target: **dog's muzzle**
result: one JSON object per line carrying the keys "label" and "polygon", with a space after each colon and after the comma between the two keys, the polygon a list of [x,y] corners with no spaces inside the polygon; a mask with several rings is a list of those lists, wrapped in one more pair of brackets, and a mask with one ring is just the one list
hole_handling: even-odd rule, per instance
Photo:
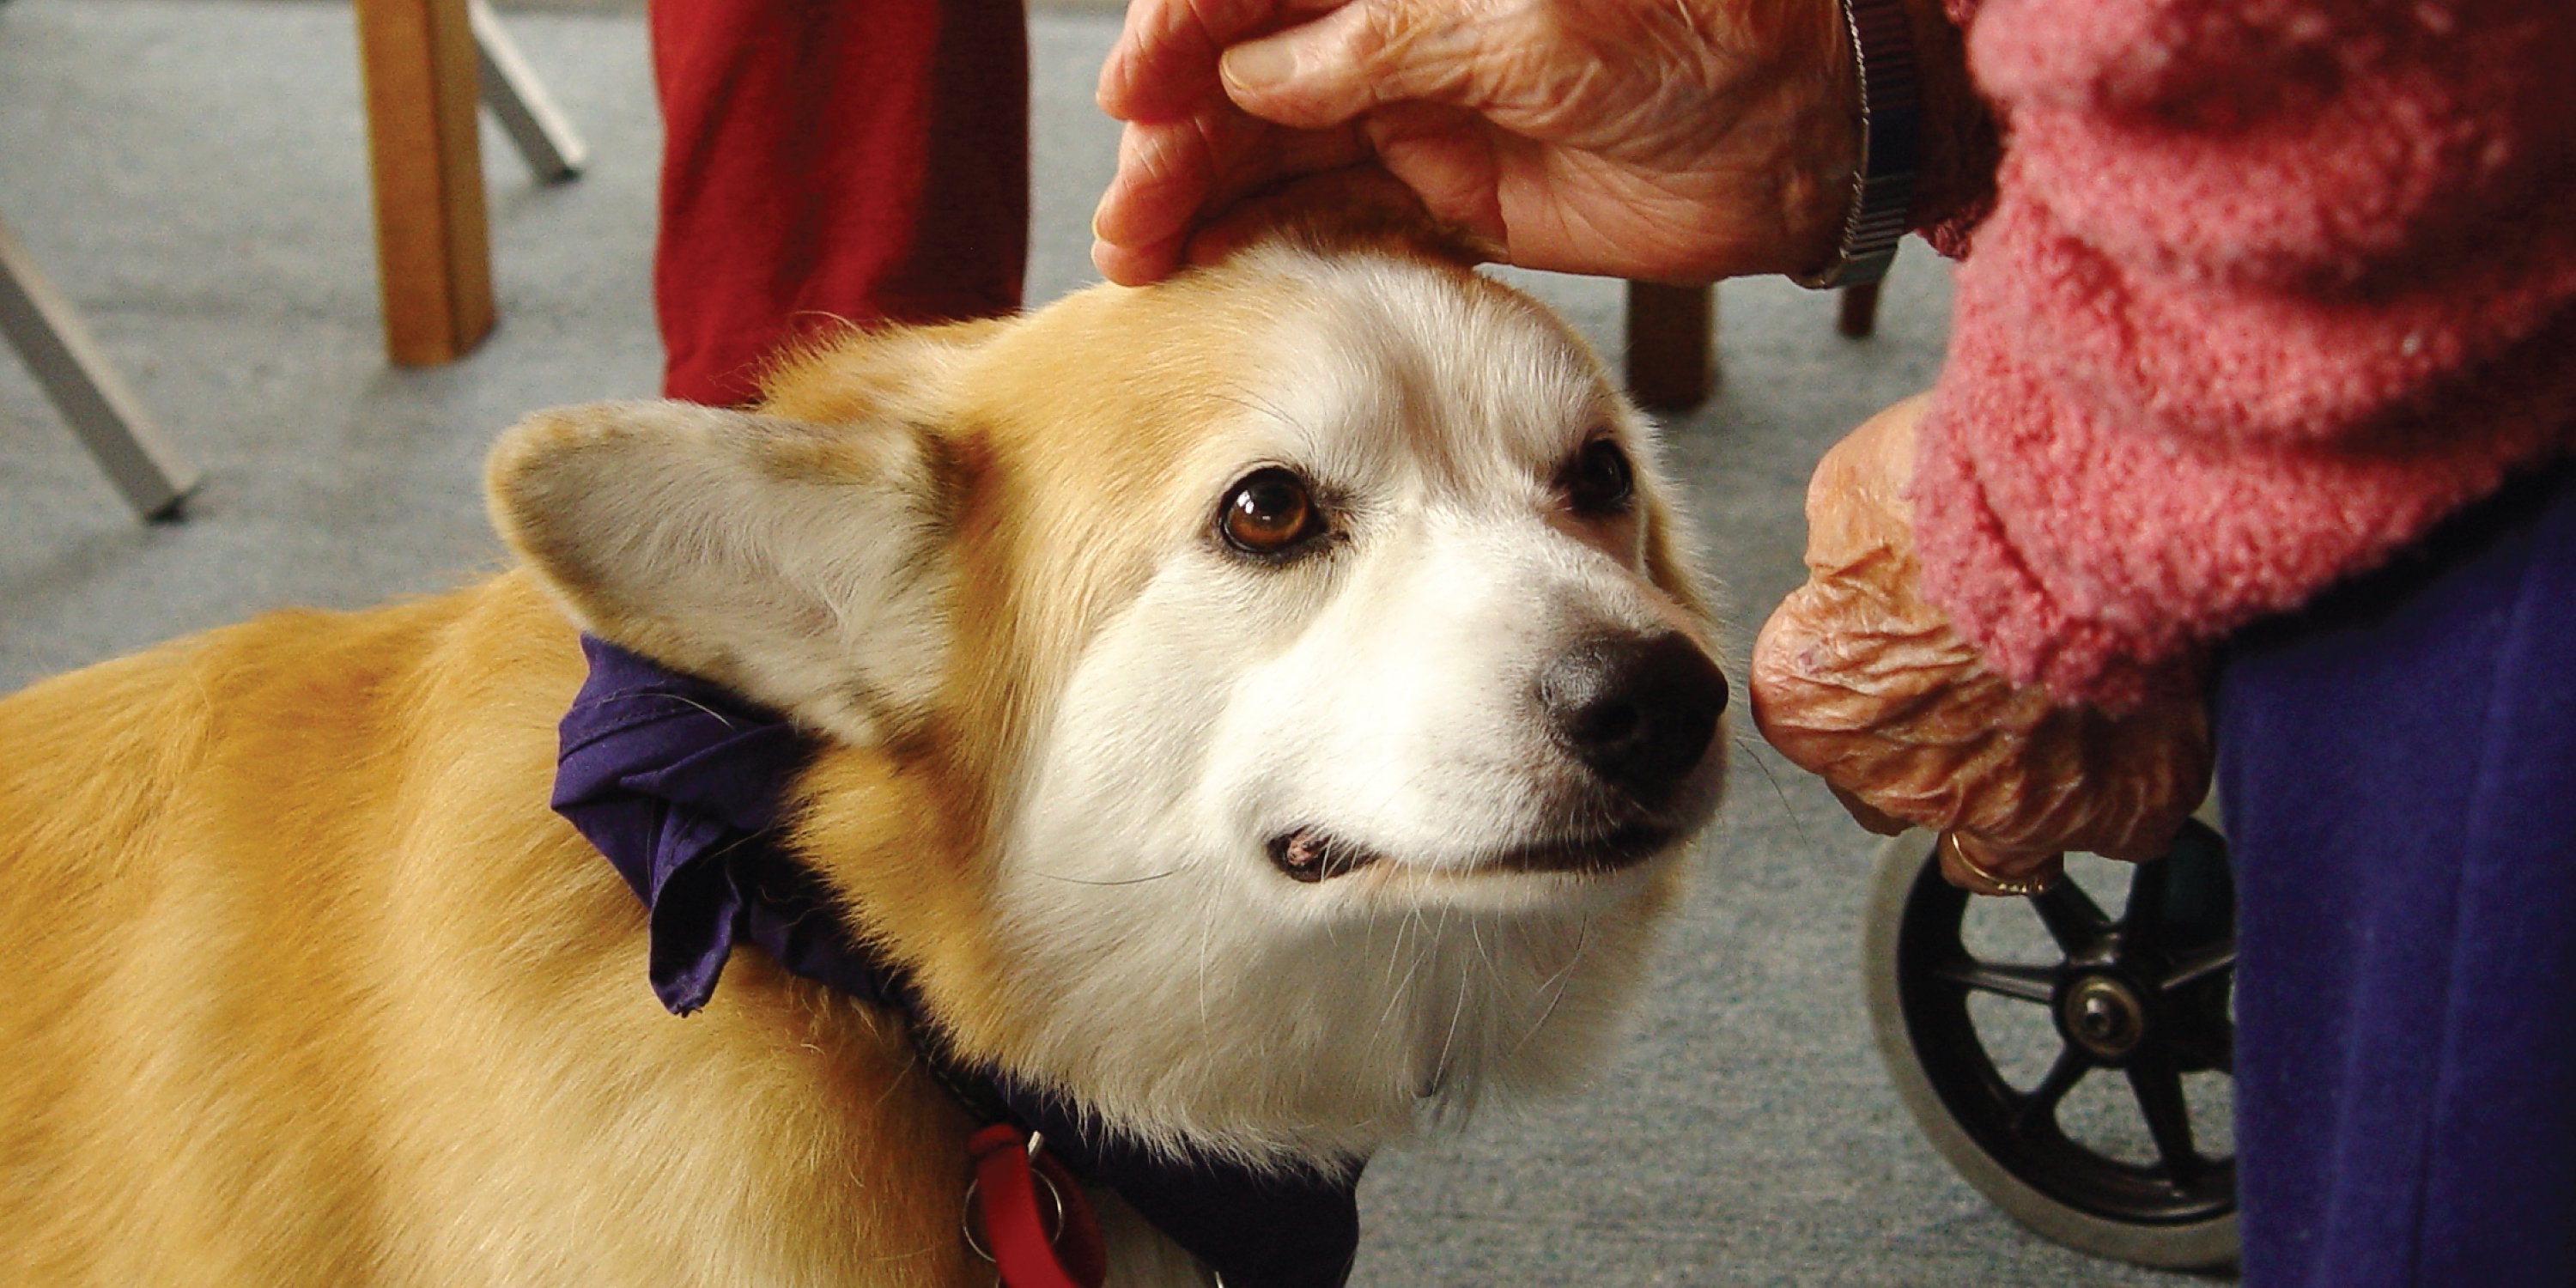
{"label": "dog's muzzle", "polygon": [[[1601,820],[1593,828],[1500,851],[1454,869],[1458,872],[1603,874],[1634,866],[1669,848],[1682,830],[1673,816],[1692,812],[1682,790],[1706,759],[1729,695],[1725,678],[1697,644],[1677,632],[1647,637],[1597,636],[1569,648],[1544,667],[1537,684],[1537,698],[1552,739],[1597,779],[1596,804],[1580,813]],[[1270,838],[1267,857],[1283,874],[1300,883],[1322,883],[1385,862],[1384,854],[1319,827],[1302,826]]]}

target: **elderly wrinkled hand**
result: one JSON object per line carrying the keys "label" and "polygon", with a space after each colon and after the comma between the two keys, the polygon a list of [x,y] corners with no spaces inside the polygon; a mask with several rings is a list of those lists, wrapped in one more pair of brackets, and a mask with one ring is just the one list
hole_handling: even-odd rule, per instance
{"label": "elderly wrinkled hand", "polygon": [[1219,0],[1132,0],[1122,35],[1101,73],[1099,104],[1125,122],[1118,173],[1095,214],[1095,263],[1110,280],[1141,285],[1192,259],[1192,235],[1240,201],[1300,176],[1349,167],[1382,167],[1415,191],[1434,216],[1466,232],[1494,257],[1527,266],[1680,282],[1810,269],[1831,258],[1848,203],[1857,147],[1854,78],[1839,6],[1829,0]]}
{"label": "elderly wrinkled hand", "polygon": [[1887,834],[1911,825],[1944,831],[1943,872],[1953,882],[1982,893],[2021,893],[2054,879],[2067,850],[2137,861],[2157,856],[2207,790],[2213,756],[2203,706],[2187,696],[2155,699],[2123,715],[2055,703],[2040,689],[2013,684],[1986,668],[1977,650],[1953,632],[1944,613],[1918,596],[1907,485],[1926,397],[1917,397],[1881,413],[1827,453],[1813,477],[1807,499],[1809,580],[1772,615],[1756,641],[1749,686],[1755,719],[1765,737],[1793,762],[1824,777],[1862,825]]}

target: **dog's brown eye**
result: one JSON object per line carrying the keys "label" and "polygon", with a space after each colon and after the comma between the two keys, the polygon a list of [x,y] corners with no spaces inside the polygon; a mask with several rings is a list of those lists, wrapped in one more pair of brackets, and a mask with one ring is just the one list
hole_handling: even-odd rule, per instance
{"label": "dog's brown eye", "polygon": [[1583,446],[1567,464],[1558,482],[1573,508],[1584,515],[1603,516],[1625,513],[1633,497],[1634,481],[1632,465],[1622,448],[1612,439],[1596,439]]}
{"label": "dog's brown eye", "polygon": [[1322,529],[1321,516],[1304,480],[1286,468],[1272,467],[1257,471],[1238,482],[1225,497],[1219,525],[1226,540],[1237,549],[1256,555],[1277,555],[1315,536]]}

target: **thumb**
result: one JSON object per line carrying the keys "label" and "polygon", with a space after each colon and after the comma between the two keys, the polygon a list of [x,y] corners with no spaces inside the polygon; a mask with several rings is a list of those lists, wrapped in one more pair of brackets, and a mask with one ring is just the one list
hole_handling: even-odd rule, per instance
{"label": "thumb", "polygon": [[1341,124],[1384,104],[1409,100],[1461,103],[1475,90],[1476,48],[1474,33],[1454,16],[1431,13],[1425,0],[1356,0],[1312,21],[1230,48],[1218,68],[1227,96],[1247,113],[1291,128],[1319,129]]}

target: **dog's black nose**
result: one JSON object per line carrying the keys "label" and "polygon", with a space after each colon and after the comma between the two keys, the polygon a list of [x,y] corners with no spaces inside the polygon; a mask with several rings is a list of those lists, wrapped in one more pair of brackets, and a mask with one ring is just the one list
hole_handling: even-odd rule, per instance
{"label": "dog's black nose", "polygon": [[1604,779],[1650,808],[1660,807],[1680,780],[1702,760],[1729,698],[1725,679],[1705,653],[1684,635],[1668,633],[1652,637],[1598,637],[1569,648],[1546,667],[1539,680],[1539,697],[1558,742]]}

